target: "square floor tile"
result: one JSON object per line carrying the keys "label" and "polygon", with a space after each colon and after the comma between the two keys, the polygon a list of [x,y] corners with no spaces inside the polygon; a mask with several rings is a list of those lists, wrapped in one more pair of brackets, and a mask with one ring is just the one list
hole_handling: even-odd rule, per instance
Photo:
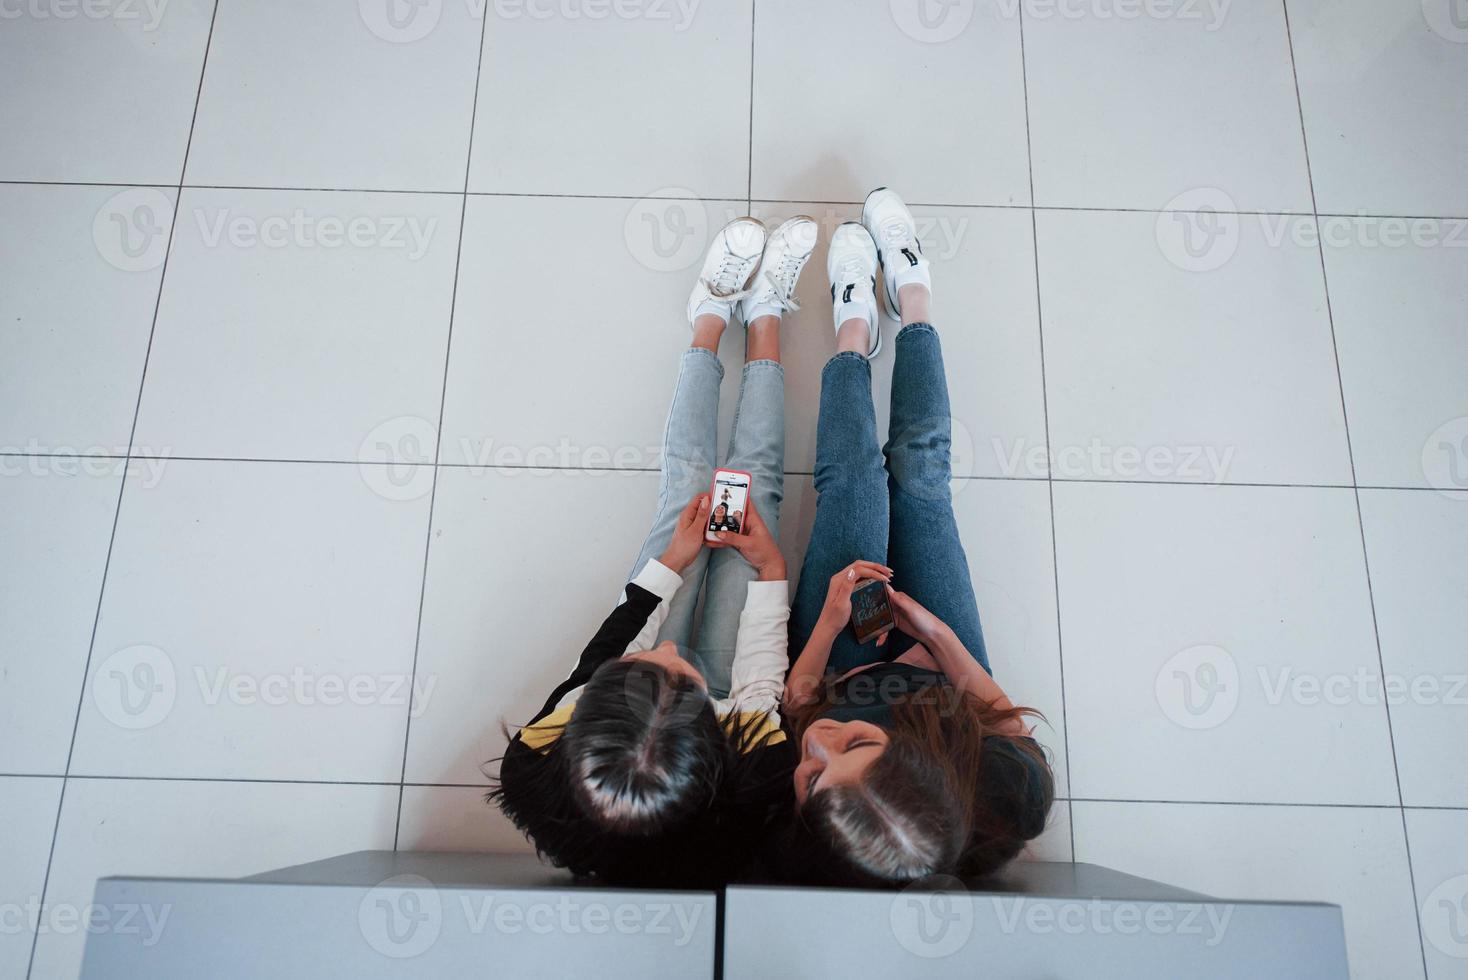
{"label": "square floor tile", "polygon": [[171,0],[167,3],[15,4],[7,7],[0,39],[0,131],[6,134],[6,150],[0,160],[0,179],[17,180],[176,184],[180,181],[214,4],[212,0]]}
{"label": "square floor tile", "polygon": [[1468,307],[1468,222],[1321,219],[1342,226],[1342,245],[1324,249],[1357,478],[1362,485],[1421,486],[1468,490],[1468,331],[1464,331],[1464,312]]}
{"label": "square floor tile", "polygon": [[1380,680],[1355,501],[1352,490],[1060,483],[1053,487],[1073,795],[1083,798],[1310,803],[1396,804],[1398,800],[1385,707],[1370,693]]}
{"label": "square floor tile", "polygon": [[[743,203],[500,198],[469,199],[445,405],[441,459],[450,463],[656,468],[679,359],[690,339],[686,305],[709,239],[725,223],[744,211]],[[742,327],[725,335],[725,399],[732,406],[738,384]],[[567,275],[575,272],[575,288],[568,288]],[[684,234],[664,234],[670,228],[686,229]]]}
{"label": "square floor tile", "polygon": [[432,851],[472,851],[494,853],[534,853],[534,847],[498,808],[485,802],[485,787],[441,787],[407,786],[404,790],[398,840],[399,850]]}
{"label": "square floor tile", "polygon": [[19,978],[26,975],[35,929],[32,918],[43,888],[62,783],[60,779],[0,777],[0,821],[7,829],[0,847],[0,906],[6,909],[5,929],[0,930],[0,975]]}
{"label": "square floor tile", "polygon": [[720,3],[613,4],[597,17],[581,5],[489,4],[470,179],[470,191],[571,194],[744,197],[747,193],[752,0]]}
{"label": "square floor tile", "polygon": [[1227,216],[1208,252],[1186,253],[1173,215],[1085,212],[1042,212],[1037,215],[1039,271],[1053,473],[1058,478],[1135,479],[1181,482],[1240,482],[1350,484],[1351,473],[1330,327],[1317,250],[1294,243],[1292,223],[1311,220]]}
{"label": "square floor tile", "polygon": [[1468,133],[1462,124],[1468,110],[1468,23],[1456,0],[1288,0],[1295,61],[1317,205],[1321,213],[1468,216],[1468,188],[1461,177],[1468,164]]}
{"label": "square floor tile", "polygon": [[[67,785],[46,901],[47,908],[83,907],[92,900],[97,878],[118,875],[237,878],[357,850],[391,848],[398,795],[398,786],[305,785],[73,779]],[[75,977],[81,963],[85,933],[43,935],[38,943],[32,977]]]}
{"label": "square floor tile", "polygon": [[151,329],[175,194],[172,189],[0,185],[0,265],[7,271],[0,292],[0,452],[126,454]]}
{"label": "square floor tile", "polygon": [[[1045,444],[1045,413],[1031,219],[1027,211],[1003,209],[917,207],[914,212],[934,281],[933,319],[941,334],[953,419],[954,472],[962,476],[1045,476],[1044,468],[1027,469],[1028,452]],[[841,222],[860,219],[860,207],[794,203],[755,206],[756,215],[771,226],[803,212],[816,219],[821,229],[818,246],[802,275],[796,296],[801,310],[786,315],[782,329],[782,354],[787,376],[787,468],[810,473],[814,468],[821,368],[836,351],[826,261],[830,237]],[[886,440],[897,322],[884,319],[884,352],[871,364],[880,438]]]}
{"label": "square floor tile", "polygon": [[[141,403],[135,445],[151,455],[431,462],[442,384],[456,260],[460,202],[450,196],[188,189],[184,196]],[[393,444],[383,457],[383,440]]]}
{"label": "square floor tile", "polygon": [[979,0],[940,8],[936,25],[921,20],[917,3],[851,4],[838,0],[760,3],[756,9],[753,90],[752,196],[757,199],[860,202],[872,188],[892,181],[911,202],[954,204],[1026,204],[1030,203],[1020,28],[1014,5],[1003,0]]}
{"label": "square floor tile", "polygon": [[1031,719],[1035,737],[1047,750],[1055,773],[1056,795],[1069,796],[1065,749],[1065,720],[1051,534],[1049,489],[1040,481],[967,480],[958,485],[954,498],[954,509],[974,586],[993,675],[1014,703],[1036,708],[1046,716],[1044,721]]}
{"label": "square floor tile", "polygon": [[123,460],[0,456],[0,552],[9,557],[0,568],[0,678],[0,717],[4,717],[6,737],[0,740],[0,773],[64,774],[82,684],[122,475]]}
{"label": "square floor tile", "polygon": [[1468,806],[1468,667],[1460,637],[1462,610],[1468,606],[1468,493],[1441,494],[1427,491],[1362,491],[1360,501],[1382,659],[1387,678],[1395,685],[1385,693],[1390,710],[1403,802],[1410,805]]}
{"label": "square floor tile", "polygon": [[223,4],[214,29],[189,156],[187,178],[193,184],[287,187],[462,191],[466,172],[482,21],[471,13],[476,5],[456,2],[410,5],[405,11],[392,3],[297,3],[289,0]]}
{"label": "square floor tile", "polygon": [[[501,470],[455,467],[440,470],[418,658],[419,687],[434,679],[432,695],[415,705],[406,775],[410,782],[483,782],[483,765],[503,752],[502,722],[515,726],[528,720],[571,669],[580,653],[615,604],[641,547],[656,506],[657,474],[641,472]],[[807,479],[789,478],[781,516],[781,540],[794,577],[814,518],[814,496]],[[601,516],[591,526],[567,518],[593,509]],[[507,614],[514,609],[539,609],[544,614],[529,618]]]}
{"label": "square floor tile", "polygon": [[1412,893],[1400,811],[1388,808],[1245,806],[1080,802],[1074,804],[1076,858],[1225,899],[1322,901],[1342,906],[1352,978],[1406,980],[1422,977],[1421,955],[1416,940]]}
{"label": "square floor tile", "polygon": [[1468,810],[1407,810],[1406,820],[1428,980],[1456,980],[1464,975],[1464,960],[1468,958],[1468,858],[1462,843],[1468,837]]}
{"label": "square floor tile", "polygon": [[428,517],[428,499],[394,500],[379,492],[377,468],[336,465],[172,461],[155,489],[125,488],[72,769],[83,774],[278,779],[397,780],[400,773]]}
{"label": "square floor tile", "polygon": [[[1111,5],[1025,4],[1025,57],[1036,204],[1052,206],[1159,209],[1186,191],[1209,187],[1229,201],[1226,210],[1311,211],[1310,188],[1282,6],[1275,4],[1172,4],[1132,5],[1133,16],[1111,15]],[[1165,16],[1144,16],[1153,9]]]}

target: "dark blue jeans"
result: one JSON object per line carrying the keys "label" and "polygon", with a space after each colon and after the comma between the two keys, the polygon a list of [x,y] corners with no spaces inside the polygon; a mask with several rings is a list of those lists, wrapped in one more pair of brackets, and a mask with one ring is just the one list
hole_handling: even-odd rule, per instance
{"label": "dark blue jeans", "polygon": [[[894,569],[894,587],[909,594],[947,624],[987,671],[988,663],[977,606],[951,502],[950,407],[939,338],[931,324],[911,324],[897,335],[887,446],[879,449],[869,361],[854,353],[836,354],[823,369],[814,483],[819,498],[811,540],[805,556],[791,614],[792,659],[804,647],[820,615],[831,577],[857,558],[881,562]],[[885,646],[859,645],[848,628],[834,642],[827,671],[838,675],[858,666],[894,659],[916,642],[894,630]]]}

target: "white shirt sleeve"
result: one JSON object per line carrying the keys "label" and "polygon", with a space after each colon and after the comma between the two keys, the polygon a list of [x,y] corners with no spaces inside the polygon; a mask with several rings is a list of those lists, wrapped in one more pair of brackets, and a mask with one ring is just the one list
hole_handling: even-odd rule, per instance
{"label": "white shirt sleeve", "polygon": [[[666,621],[673,597],[683,583],[681,576],[655,559],[650,559],[631,582],[657,595],[661,600],[635,638],[629,644],[624,653],[633,653],[652,649],[661,626]],[[626,595],[624,590],[620,602],[626,602]]]}
{"label": "white shirt sleeve", "polygon": [[787,626],[790,612],[789,587],[787,581],[767,582],[749,582],[746,602],[741,615],[731,676],[730,696],[718,704],[726,712],[769,712],[775,722],[779,722],[778,707],[783,696],[785,677],[789,667]]}

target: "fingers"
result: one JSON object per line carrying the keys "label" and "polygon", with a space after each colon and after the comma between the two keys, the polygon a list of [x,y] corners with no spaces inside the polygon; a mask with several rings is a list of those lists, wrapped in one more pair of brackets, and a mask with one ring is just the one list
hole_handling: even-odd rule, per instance
{"label": "fingers", "polygon": [[880,647],[884,645],[890,635],[890,632],[884,632],[876,639],[876,646]]}
{"label": "fingers", "polygon": [[696,523],[705,518],[709,509],[709,497],[705,494],[700,494],[691,500],[684,510],[682,516],[682,523],[686,526]]}
{"label": "fingers", "polygon": [[893,575],[892,569],[882,564],[864,560],[858,560],[849,567],[856,572],[857,577],[878,579],[888,583]]}

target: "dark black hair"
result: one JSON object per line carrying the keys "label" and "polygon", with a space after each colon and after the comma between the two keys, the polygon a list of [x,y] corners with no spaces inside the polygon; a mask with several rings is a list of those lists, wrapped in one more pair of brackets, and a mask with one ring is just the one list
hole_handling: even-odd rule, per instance
{"label": "dark black hair", "polygon": [[587,684],[559,738],[539,752],[512,740],[488,795],[552,864],[614,883],[668,887],[710,887],[741,876],[788,813],[786,806],[794,760],[771,767],[758,751],[770,737],[761,715],[719,719],[705,690],[690,679],[644,661],[621,659],[602,665]]}

